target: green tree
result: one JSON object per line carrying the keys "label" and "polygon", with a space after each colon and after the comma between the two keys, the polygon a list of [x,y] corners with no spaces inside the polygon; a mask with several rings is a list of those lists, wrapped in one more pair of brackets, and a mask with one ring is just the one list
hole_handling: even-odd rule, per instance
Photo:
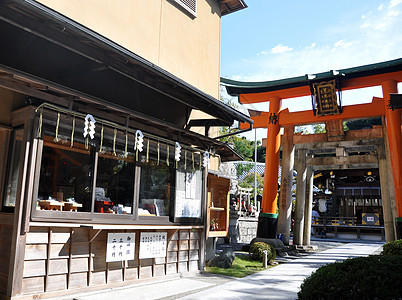
{"label": "green tree", "polygon": [[381,118],[376,118],[372,119],[363,119],[350,121],[346,121],[345,124],[349,130],[369,129],[372,128],[372,125],[382,125],[382,121]]}
{"label": "green tree", "polygon": [[309,132],[307,128],[307,126],[295,126],[295,133],[308,134]]}
{"label": "green tree", "polygon": [[[254,195],[254,183],[255,177],[254,172],[250,172],[252,173],[247,174],[244,179],[240,182],[239,181],[239,186],[245,188],[251,188],[253,189],[251,193],[251,195]],[[257,173],[257,194],[262,195],[262,190],[264,182],[264,177],[261,175]]]}
{"label": "green tree", "polygon": [[324,124],[316,123],[318,124],[314,124],[312,127],[314,133],[325,133],[326,131],[325,126]]}

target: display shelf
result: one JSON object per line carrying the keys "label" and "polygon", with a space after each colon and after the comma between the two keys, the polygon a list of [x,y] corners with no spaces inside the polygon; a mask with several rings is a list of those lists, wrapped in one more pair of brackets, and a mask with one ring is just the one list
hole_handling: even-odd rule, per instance
{"label": "display shelf", "polygon": [[208,174],[208,202],[207,237],[223,237],[227,236],[228,231],[229,219],[229,199],[230,179],[221,177],[212,174]]}

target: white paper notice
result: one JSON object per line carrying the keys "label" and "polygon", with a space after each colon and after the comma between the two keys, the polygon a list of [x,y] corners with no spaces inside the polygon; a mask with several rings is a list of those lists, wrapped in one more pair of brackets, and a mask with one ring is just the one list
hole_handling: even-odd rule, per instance
{"label": "white paper notice", "polygon": [[122,261],[127,260],[134,260],[135,242],[135,233],[108,233],[107,245],[106,254],[106,262]]}
{"label": "white paper notice", "polygon": [[186,173],[186,196],[184,196],[188,199],[194,199],[196,195],[196,174],[194,173]]}
{"label": "white paper notice", "polygon": [[142,232],[140,236],[140,246],[139,259],[153,258],[162,257],[166,257],[167,241],[167,232]]}

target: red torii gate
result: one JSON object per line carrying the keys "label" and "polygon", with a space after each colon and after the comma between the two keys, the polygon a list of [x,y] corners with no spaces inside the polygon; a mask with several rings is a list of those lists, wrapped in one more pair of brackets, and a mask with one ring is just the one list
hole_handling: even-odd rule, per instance
{"label": "red torii gate", "polygon": [[[257,237],[276,238],[277,214],[277,190],[280,144],[280,126],[319,123],[330,121],[385,116],[391,160],[397,210],[397,217],[395,221],[397,225],[398,238],[402,238],[402,164],[401,109],[395,109],[389,105],[390,99],[390,94],[398,93],[397,83],[402,82],[402,59],[396,60],[341,70],[337,72],[332,71],[318,74],[265,82],[240,82],[221,78],[221,82],[226,86],[229,95],[238,96],[240,104],[249,104],[269,102],[269,112],[263,112],[258,116],[251,117],[254,121],[254,128],[268,128],[262,207],[262,212],[259,218]],[[313,110],[290,113],[287,109],[281,111],[281,100],[284,99],[311,95],[311,82],[323,82],[334,79],[338,79],[338,88],[343,91],[382,85],[383,98],[373,98],[373,103],[345,106],[339,114],[320,116],[314,115]],[[241,124],[241,128],[246,128],[246,124]]]}

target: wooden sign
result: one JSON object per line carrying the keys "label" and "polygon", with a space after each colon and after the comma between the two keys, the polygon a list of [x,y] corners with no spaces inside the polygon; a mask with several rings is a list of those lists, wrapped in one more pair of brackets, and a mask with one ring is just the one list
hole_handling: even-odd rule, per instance
{"label": "wooden sign", "polygon": [[337,101],[336,89],[335,84],[335,80],[329,80],[331,81],[317,83],[313,83],[315,99],[317,106],[317,114],[320,116],[339,114],[339,109]]}

